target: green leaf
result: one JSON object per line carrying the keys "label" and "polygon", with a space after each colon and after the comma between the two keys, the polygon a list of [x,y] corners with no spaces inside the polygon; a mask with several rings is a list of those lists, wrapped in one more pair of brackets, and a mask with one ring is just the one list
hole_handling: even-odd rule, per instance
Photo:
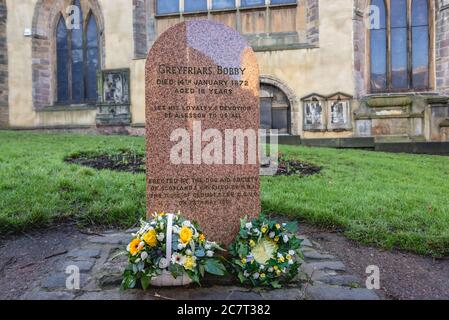
{"label": "green leaf", "polygon": [[246,279],[246,278],[241,271],[240,273],[239,271],[238,276],[238,277],[241,283],[245,283]]}
{"label": "green leaf", "polygon": [[200,264],[199,265],[199,270],[201,277],[204,277],[205,273],[205,269],[204,265]]}
{"label": "green leaf", "polygon": [[292,233],[296,233],[298,229],[298,224],[295,220],[294,222],[290,222],[286,223],[286,228],[285,226],[286,230],[287,230]]}
{"label": "green leaf", "polygon": [[172,264],[171,266],[170,264],[169,270],[175,279],[183,275],[184,273],[184,268],[181,266],[177,264]]}
{"label": "green leaf", "polygon": [[271,281],[271,285],[274,289],[278,289],[282,288],[282,286],[278,281],[273,281],[272,283]]}
{"label": "green leaf", "polygon": [[209,259],[205,261],[205,266],[204,264],[205,270],[205,271],[211,274],[219,276],[224,276],[226,272],[226,270],[223,264],[220,262],[214,259]]}
{"label": "green leaf", "polygon": [[150,285],[151,277],[147,275],[143,274],[142,273],[141,281],[142,287],[145,291],[146,290],[148,289]]}

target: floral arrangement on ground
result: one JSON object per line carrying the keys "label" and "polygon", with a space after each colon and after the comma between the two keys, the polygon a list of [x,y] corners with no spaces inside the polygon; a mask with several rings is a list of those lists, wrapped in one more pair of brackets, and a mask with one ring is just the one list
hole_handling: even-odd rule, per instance
{"label": "floral arrangement on ground", "polygon": [[216,250],[225,251],[215,242],[209,241],[197,223],[185,219],[180,212],[176,214],[169,214],[162,212],[153,214],[151,221],[141,221],[140,230],[133,237],[127,248],[128,259],[129,263],[123,274],[122,289],[129,289],[136,288],[140,282],[142,288],[146,290],[154,279],[163,274],[169,272],[175,279],[186,275],[194,282],[199,284],[202,277],[207,273],[220,276],[225,275],[226,270],[220,259],[216,254]]}
{"label": "floral arrangement on ground", "polygon": [[235,241],[230,248],[230,252],[233,257],[232,264],[236,273],[241,283],[251,285],[256,287],[263,286],[270,286],[274,288],[280,288],[282,284],[290,281],[297,276],[300,264],[298,259],[303,258],[300,248],[302,240],[297,238],[296,233],[298,228],[297,223],[293,222],[284,223],[280,224],[261,215],[260,217],[249,222],[246,218],[242,219],[240,230]]}

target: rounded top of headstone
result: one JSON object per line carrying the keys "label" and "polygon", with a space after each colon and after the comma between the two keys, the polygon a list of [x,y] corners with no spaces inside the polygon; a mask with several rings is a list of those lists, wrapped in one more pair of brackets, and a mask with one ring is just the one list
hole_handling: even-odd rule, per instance
{"label": "rounded top of headstone", "polygon": [[182,50],[188,47],[207,57],[207,58],[224,67],[231,67],[241,64],[243,59],[247,59],[249,55],[255,55],[247,40],[238,31],[222,23],[209,20],[194,20],[179,23],[171,27],[161,34],[152,46],[147,59],[147,65],[154,61],[153,56],[157,55],[172,54],[170,48],[176,48]]}

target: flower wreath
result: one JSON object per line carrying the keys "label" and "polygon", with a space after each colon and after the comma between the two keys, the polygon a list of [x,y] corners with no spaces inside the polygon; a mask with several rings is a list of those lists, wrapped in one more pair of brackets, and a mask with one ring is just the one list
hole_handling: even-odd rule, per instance
{"label": "flower wreath", "polygon": [[124,271],[122,285],[122,289],[131,289],[136,287],[139,281],[143,289],[147,289],[151,283],[152,279],[160,275],[165,271],[169,271],[175,279],[186,274],[193,281],[199,284],[200,278],[204,276],[205,272],[221,276],[225,275],[225,267],[215,255],[215,250],[223,250],[217,243],[209,241],[197,223],[186,220],[180,213],[172,214],[162,213],[155,213],[150,221],[141,221],[141,228],[133,235],[133,239],[127,247],[127,251],[129,264]]}
{"label": "flower wreath", "polygon": [[266,219],[263,215],[251,222],[247,222],[247,218],[241,220],[241,225],[239,233],[235,241],[230,247],[230,251],[233,257],[232,263],[240,281],[244,284],[250,284],[254,286],[271,286],[275,288],[281,287],[281,282],[287,282],[293,279],[298,273],[299,263],[298,259],[303,257],[300,249],[302,240],[296,238],[297,223],[293,222],[279,224],[275,221]]}

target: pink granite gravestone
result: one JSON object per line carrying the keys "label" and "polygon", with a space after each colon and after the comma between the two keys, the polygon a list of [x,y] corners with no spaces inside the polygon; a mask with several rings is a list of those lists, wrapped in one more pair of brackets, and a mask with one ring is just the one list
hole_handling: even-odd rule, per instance
{"label": "pink granite gravestone", "polygon": [[182,22],[162,34],[152,47],[146,63],[146,130],[147,152],[147,206],[149,215],[157,211],[175,212],[180,211],[187,217],[198,222],[210,239],[228,244],[233,240],[239,229],[239,220],[247,214],[251,219],[260,213],[258,140],[259,120],[259,72],[255,54],[241,35],[225,25],[205,20]]}

